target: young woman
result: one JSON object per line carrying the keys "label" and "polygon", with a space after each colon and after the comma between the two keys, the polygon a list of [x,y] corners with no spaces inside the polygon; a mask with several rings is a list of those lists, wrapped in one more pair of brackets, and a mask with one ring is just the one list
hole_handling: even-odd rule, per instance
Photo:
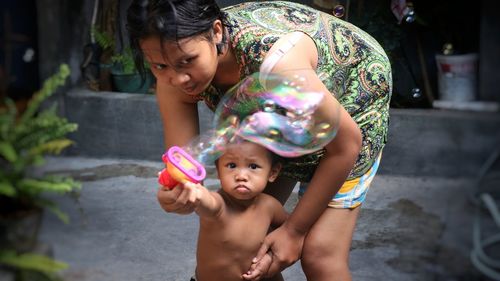
{"label": "young woman", "polygon": [[[307,76],[307,88],[325,93],[317,114],[326,121],[340,120],[336,137],[319,152],[287,160],[278,179],[265,190],[284,204],[297,181],[308,184],[302,185],[300,201],[283,225],[267,235],[254,262],[255,268],[268,268],[269,264],[258,264],[268,251],[273,257],[267,274],[271,276],[289,266],[300,258],[302,267],[308,280],[352,280],[348,264],[349,250],[359,210],[378,165],[387,134],[389,104],[392,84],[389,60],[379,44],[365,32],[346,22],[303,5],[291,2],[275,1],[247,2],[220,10],[214,0],[134,0],[129,8],[127,18],[131,44],[136,53],[137,65],[141,67],[144,60],[148,62],[157,80],[156,96],[163,122],[166,146],[183,145],[198,134],[197,102],[203,101],[214,110],[225,91],[249,74],[259,71],[264,75],[273,72],[292,76],[295,70],[313,74]],[[185,214],[193,212],[196,195],[191,189],[175,188],[171,190],[159,189],[157,197],[164,211]],[[333,109],[338,107],[341,112],[337,115]]]}

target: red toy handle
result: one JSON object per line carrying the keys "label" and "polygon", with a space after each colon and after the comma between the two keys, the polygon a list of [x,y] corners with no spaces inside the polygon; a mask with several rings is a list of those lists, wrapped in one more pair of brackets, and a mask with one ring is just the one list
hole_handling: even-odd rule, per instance
{"label": "red toy handle", "polygon": [[188,181],[195,183],[201,182],[206,177],[206,172],[203,166],[180,147],[173,146],[161,157],[166,166],[166,168],[161,171],[158,176],[158,180],[161,185],[171,189],[180,183]]}
{"label": "red toy handle", "polygon": [[166,168],[165,167],[159,174],[158,180],[161,185],[167,187],[168,189],[172,189],[177,185],[180,183],[171,177]]}

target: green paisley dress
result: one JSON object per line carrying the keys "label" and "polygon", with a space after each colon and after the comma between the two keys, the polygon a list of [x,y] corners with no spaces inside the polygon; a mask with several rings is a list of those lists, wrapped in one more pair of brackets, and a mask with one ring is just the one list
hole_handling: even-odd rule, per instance
{"label": "green paisley dress", "polygon": [[[370,35],[349,23],[301,4],[281,1],[261,1],[243,3],[223,9],[227,17],[230,40],[240,67],[240,77],[243,78],[259,70],[260,65],[273,44],[285,34],[295,31],[302,31],[313,39],[318,49],[318,65],[316,71],[323,83],[352,117],[360,128],[363,136],[362,147],[355,165],[351,171],[348,179],[359,177],[368,171],[380,154],[387,140],[389,117],[389,104],[392,88],[391,65],[383,49]],[[290,159],[284,164],[283,174],[299,181],[306,182],[310,180],[319,161],[325,150],[308,155]],[[211,85],[202,96],[208,107],[214,110],[223,93]]]}

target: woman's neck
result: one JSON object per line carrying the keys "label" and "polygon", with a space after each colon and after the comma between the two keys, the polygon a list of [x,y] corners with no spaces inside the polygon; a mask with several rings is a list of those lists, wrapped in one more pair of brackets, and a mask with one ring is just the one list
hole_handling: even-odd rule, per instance
{"label": "woman's neck", "polygon": [[228,43],[226,49],[219,57],[216,73],[211,83],[218,88],[225,91],[239,82],[240,78],[240,67],[230,43]]}

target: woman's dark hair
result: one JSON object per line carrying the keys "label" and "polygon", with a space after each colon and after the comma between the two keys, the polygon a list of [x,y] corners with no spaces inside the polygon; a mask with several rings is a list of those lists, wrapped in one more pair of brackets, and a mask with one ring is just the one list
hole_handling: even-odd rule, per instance
{"label": "woman's dark hair", "polygon": [[[127,11],[127,28],[135,62],[139,72],[144,73],[144,59],[139,44],[140,40],[152,36],[158,36],[162,43],[166,41],[177,42],[182,39],[198,35],[205,35],[209,41],[212,37],[211,29],[214,21],[218,19],[222,21],[223,25],[227,26],[225,15],[214,0],[133,0]],[[223,41],[216,46],[218,54],[220,54],[227,41],[224,31]]]}

